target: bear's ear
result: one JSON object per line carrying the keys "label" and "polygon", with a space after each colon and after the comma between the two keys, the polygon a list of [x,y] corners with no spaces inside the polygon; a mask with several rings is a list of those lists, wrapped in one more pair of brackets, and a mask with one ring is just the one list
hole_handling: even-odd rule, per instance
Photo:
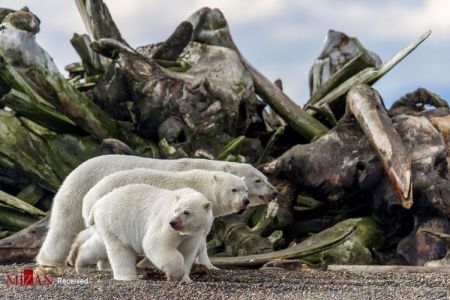
{"label": "bear's ear", "polygon": [[213,183],[215,183],[219,182],[219,179],[217,175],[213,175]]}
{"label": "bear's ear", "polygon": [[176,197],[176,201],[179,201],[181,198],[181,196],[179,195],[174,196]]}
{"label": "bear's ear", "polygon": [[211,206],[211,204],[209,201],[207,204],[206,202],[203,206],[203,207],[205,210],[209,210]]}
{"label": "bear's ear", "polygon": [[227,173],[230,173],[231,168],[229,164],[227,164],[224,166],[224,170],[223,171]]}

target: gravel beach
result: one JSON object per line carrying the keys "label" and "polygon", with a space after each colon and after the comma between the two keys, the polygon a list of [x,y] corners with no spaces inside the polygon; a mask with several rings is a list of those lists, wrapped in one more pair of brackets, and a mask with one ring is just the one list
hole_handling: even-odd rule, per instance
{"label": "gravel beach", "polygon": [[34,264],[14,264],[0,266],[0,299],[160,299],[324,299],[450,299],[449,284],[450,274],[440,273],[384,273],[380,274],[320,271],[239,270],[225,270],[202,273],[195,273],[190,276],[195,281],[191,284],[183,284],[164,281],[164,277],[158,272],[154,271],[141,275],[141,280],[130,282],[112,281],[111,274],[95,272],[84,275],[77,275],[72,267],[60,269],[60,275],[51,276],[54,283],[46,286],[19,286],[8,283],[7,276],[22,275],[24,270],[36,268]]}

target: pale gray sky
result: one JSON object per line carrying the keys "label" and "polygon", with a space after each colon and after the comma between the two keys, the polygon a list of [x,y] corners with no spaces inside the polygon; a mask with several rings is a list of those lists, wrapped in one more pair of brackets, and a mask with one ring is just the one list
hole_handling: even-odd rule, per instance
{"label": "pale gray sky", "polygon": [[[196,10],[204,6],[215,7],[221,9],[228,21],[234,38],[240,49],[250,62],[272,80],[279,78],[283,79],[285,92],[301,105],[308,99],[308,87],[307,76],[310,66],[318,52],[328,29],[335,29],[359,38],[367,48],[379,54],[384,61],[428,29],[433,31],[430,38],[386,76],[379,81],[375,86],[388,104],[402,95],[419,87],[429,88],[450,101],[450,77],[448,73],[450,69],[450,1],[446,0],[371,1],[367,0],[216,0],[105,0],[122,34],[133,47],[164,40],[175,28],[178,24]],[[26,5],[42,20],[38,41],[53,57],[61,70],[65,65],[78,59],[70,44],[69,40],[74,32],[81,33],[86,32],[73,0],[0,0],[0,6],[17,9]]]}

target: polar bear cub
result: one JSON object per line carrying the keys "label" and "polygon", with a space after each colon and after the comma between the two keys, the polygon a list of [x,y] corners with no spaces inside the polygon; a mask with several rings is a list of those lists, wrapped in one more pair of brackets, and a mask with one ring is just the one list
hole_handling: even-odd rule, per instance
{"label": "polar bear cub", "polygon": [[[116,189],[99,200],[93,207],[88,224],[94,227],[98,236],[104,243],[113,272],[114,280],[133,280],[137,279],[136,263],[137,255],[144,254],[155,266],[164,271],[168,280],[174,281],[191,282],[189,274],[201,241],[204,237],[204,232],[209,232],[213,221],[211,203],[201,194],[190,188],[186,188],[170,191],[144,184],[132,184]],[[90,255],[96,258],[95,248],[90,248]]]}

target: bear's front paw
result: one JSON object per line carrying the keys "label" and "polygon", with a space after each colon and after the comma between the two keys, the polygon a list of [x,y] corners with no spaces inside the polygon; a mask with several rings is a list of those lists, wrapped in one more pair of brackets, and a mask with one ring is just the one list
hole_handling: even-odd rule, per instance
{"label": "bear's front paw", "polygon": [[215,265],[210,264],[209,265],[205,265],[205,267],[209,270],[220,270],[220,268],[213,266]]}
{"label": "bear's front paw", "polygon": [[192,272],[196,274],[205,274],[209,272],[207,271],[216,270],[220,270],[220,269],[211,264],[194,264],[192,268]]}
{"label": "bear's front paw", "polygon": [[192,283],[192,281],[189,277],[188,275],[184,275],[182,279],[180,281],[181,283],[188,284]]}

